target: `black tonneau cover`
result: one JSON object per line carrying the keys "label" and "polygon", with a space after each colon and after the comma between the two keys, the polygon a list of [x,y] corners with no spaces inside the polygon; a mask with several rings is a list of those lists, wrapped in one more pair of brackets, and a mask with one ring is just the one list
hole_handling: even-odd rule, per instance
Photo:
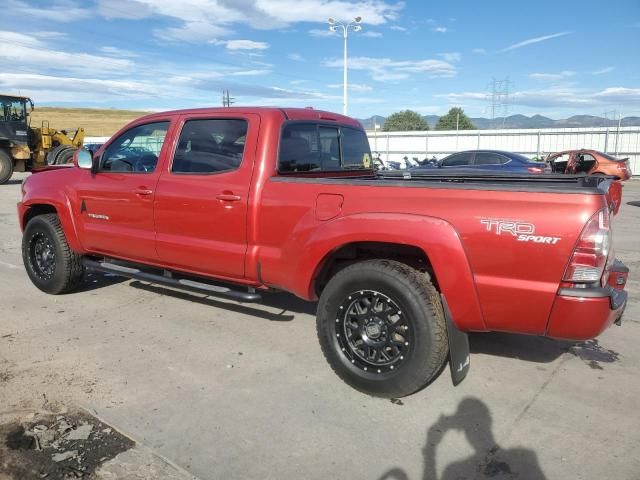
{"label": "black tonneau cover", "polygon": [[271,181],[284,182],[363,185],[384,187],[391,186],[396,186],[420,188],[441,188],[487,190],[499,190],[555,193],[592,194],[601,195],[607,193],[612,182],[619,178],[614,176],[590,176],[583,174],[574,175],[553,173],[547,174],[521,174],[486,172],[463,170],[426,170],[407,170],[379,171],[373,175],[305,177],[304,175],[293,175],[271,177]]}

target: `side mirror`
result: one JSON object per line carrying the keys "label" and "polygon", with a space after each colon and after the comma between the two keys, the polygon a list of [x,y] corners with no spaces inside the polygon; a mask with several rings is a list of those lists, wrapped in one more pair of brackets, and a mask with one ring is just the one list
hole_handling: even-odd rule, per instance
{"label": "side mirror", "polygon": [[84,150],[78,150],[74,155],[74,162],[79,168],[84,169],[92,169],[93,165],[93,160],[91,152]]}

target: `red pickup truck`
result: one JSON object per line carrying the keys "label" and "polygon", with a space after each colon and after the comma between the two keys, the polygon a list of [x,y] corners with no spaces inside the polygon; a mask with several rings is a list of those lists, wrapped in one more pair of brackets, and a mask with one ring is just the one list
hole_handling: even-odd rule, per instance
{"label": "red pickup truck", "polygon": [[357,120],[313,109],[229,108],[186,110],[152,114],[131,122],[93,155],[85,150],[76,154],[73,166],[48,168],[25,179],[18,211],[23,234],[22,250],[26,271],[37,288],[54,295],[71,291],[79,285],[87,268],[244,301],[259,301],[262,290],[283,290],[310,301],[317,301],[317,330],[322,350],[335,373],[355,388],[373,395],[398,397],[424,388],[449,358],[454,383],[465,377],[469,362],[466,331],[506,331],[568,339],[588,339],[620,320],[626,301],[626,267],[615,259],[611,246],[613,216],[620,202],[620,185],[611,178],[558,175],[505,175],[432,171],[375,173],[366,134]]}

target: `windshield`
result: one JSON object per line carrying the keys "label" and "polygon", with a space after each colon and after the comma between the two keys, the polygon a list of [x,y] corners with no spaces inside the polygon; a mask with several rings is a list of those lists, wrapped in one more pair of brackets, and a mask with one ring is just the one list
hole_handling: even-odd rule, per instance
{"label": "windshield", "polygon": [[5,99],[0,99],[0,103],[2,107],[0,114],[0,121],[11,122],[24,122],[26,119],[26,111],[25,104],[22,100],[11,99],[3,98]]}

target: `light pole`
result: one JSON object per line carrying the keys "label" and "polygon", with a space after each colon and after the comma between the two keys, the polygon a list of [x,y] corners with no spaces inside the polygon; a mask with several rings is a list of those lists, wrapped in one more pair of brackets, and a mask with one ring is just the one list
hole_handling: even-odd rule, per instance
{"label": "light pole", "polygon": [[328,18],[329,28],[330,31],[335,32],[341,27],[343,31],[344,46],[343,65],[343,114],[347,116],[348,95],[347,91],[348,87],[347,66],[347,44],[348,30],[351,28],[355,32],[360,31],[362,27],[360,25],[362,18],[358,16],[354,18],[354,22],[345,23],[343,22],[338,22],[332,18]]}

